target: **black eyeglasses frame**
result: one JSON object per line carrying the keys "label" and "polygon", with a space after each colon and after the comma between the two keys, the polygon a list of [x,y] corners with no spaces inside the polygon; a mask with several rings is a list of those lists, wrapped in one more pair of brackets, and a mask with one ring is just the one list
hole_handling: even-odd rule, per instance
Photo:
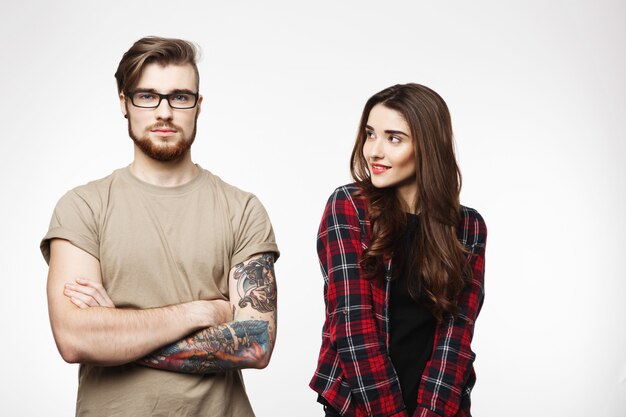
{"label": "black eyeglasses frame", "polygon": [[[169,106],[173,109],[177,109],[182,110],[191,109],[196,107],[199,99],[199,93],[183,92],[175,92],[168,94],[163,94],[152,91],[136,91],[134,92],[125,92],[124,95],[130,99],[131,103],[134,107],[148,109],[154,109],[159,107],[163,99],[167,99],[166,100]],[[134,96],[141,93],[145,93],[154,95],[159,96],[159,102],[154,106],[145,106],[137,105],[134,101]],[[170,97],[182,94],[188,94],[194,97],[193,105],[188,107],[181,107],[173,106]]]}

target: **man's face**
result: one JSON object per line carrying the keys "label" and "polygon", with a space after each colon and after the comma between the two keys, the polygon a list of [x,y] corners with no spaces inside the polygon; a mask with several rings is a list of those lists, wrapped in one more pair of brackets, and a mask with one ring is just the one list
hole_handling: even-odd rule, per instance
{"label": "man's face", "polygon": [[[122,93],[120,99],[122,112],[128,119],[128,125],[129,135],[140,150],[150,158],[165,162],[179,159],[187,153],[193,142],[196,134],[196,121],[199,114],[202,97],[199,97],[196,107],[188,109],[176,109],[171,107],[166,99],[162,100],[157,108],[140,108],[133,105],[130,99]],[[163,94],[169,94],[177,92],[190,92],[197,93],[197,82],[196,75],[192,66],[188,64],[182,65],[169,65],[163,66],[157,63],[153,63],[145,66],[137,86],[128,93],[151,92]]]}

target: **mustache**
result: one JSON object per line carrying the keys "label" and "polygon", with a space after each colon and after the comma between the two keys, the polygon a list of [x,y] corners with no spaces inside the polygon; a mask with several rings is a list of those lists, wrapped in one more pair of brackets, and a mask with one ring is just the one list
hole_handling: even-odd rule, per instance
{"label": "mustache", "polygon": [[171,123],[157,123],[155,124],[150,126],[146,129],[150,131],[158,129],[170,129],[178,131],[182,131],[183,129],[179,126],[175,124]]}

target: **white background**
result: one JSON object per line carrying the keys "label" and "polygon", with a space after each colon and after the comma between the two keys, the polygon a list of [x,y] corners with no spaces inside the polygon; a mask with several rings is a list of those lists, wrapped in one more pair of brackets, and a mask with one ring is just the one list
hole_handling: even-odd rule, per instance
{"label": "white background", "polygon": [[132,147],[118,105],[113,74],[121,56],[137,38],[150,34],[190,39],[202,46],[201,86],[204,102],[193,152],[194,160],[229,182],[258,194],[272,218],[282,255],[276,267],[279,283],[279,338],[272,362],[266,370],[244,372],[249,394],[258,416],[321,416],[321,409],[307,385],[316,363],[323,317],[322,282],[315,251],[315,235],[325,200],[335,187],[349,181],[348,161],[363,103],[374,93],[394,83],[419,82],[437,90],[450,105],[464,180],[462,202],[481,211],[488,224],[486,301],[477,325],[474,343],[478,381],[473,397],[473,413],[480,417],[523,416],[625,416],[626,410],[626,285],[624,268],[626,191],[626,3],[618,0],[582,1],[287,1],[105,1],[2,1],[0,8],[0,111],[2,123],[0,231],[1,416],[73,415],[78,366],[65,364],[57,353],[48,323],[45,290],[47,267],[37,248],[57,200],[67,190],[131,163]]}

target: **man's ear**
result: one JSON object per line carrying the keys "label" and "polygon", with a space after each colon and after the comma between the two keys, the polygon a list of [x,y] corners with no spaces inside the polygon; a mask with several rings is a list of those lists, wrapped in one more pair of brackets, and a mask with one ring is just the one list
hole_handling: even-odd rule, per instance
{"label": "man's ear", "polygon": [[127,109],[126,102],[126,97],[123,91],[119,94],[120,104],[120,108],[124,118],[128,119]]}
{"label": "man's ear", "polygon": [[196,117],[200,114],[201,108],[201,102],[202,104],[203,97],[201,94],[198,98],[197,107],[197,113]]}

